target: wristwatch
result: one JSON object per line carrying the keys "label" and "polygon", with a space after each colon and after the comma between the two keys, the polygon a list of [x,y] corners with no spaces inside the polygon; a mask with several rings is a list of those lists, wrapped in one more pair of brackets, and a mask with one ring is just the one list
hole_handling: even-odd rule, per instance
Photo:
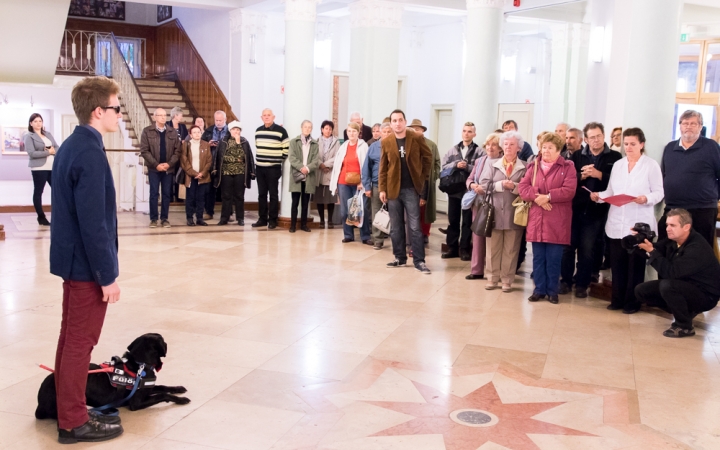
{"label": "wristwatch", "polygon": [[549,201],[551,201],[551,197],[550,193],[547,194],[548,200]]}

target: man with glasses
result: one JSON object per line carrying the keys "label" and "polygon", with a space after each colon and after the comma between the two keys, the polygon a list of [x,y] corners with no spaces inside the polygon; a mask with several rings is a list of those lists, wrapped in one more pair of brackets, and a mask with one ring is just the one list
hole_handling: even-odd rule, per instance
{"label": "man with glasses", "polygon": [[140,143],[140,153],[144,160],[147,168],[150,187],[149,200],[150,228],[156,228],[158,224],[158,198],[161,190],[162,196],[160,218],[162,227],[170,228],[168,217],[172,192],[173,174],[179,160],[181,141],[176,131],[168,129],[166,125],[167,113],[163,108],[157,108],[154,112],[153,116],[155,123],[145,128],[142,133]]}
{"label": "man with glasses", "polygon": [[[619,152],[613,151],[605,144],[604,125],[591,121],[583,130],[589,145],[582,150],[574,152],[571,157],[577,172],[578,182],[575,196],[573,200],[573,212],[571,230],[571,245],[565,249],[562,261],[560,295],[569,293],[573,284],[573,275],[575,274],[575,296],[579,298],[586,298],[594,266],[596,242],[603,233],[610,205],[606,203],[595,203],[590,198],[590,192],[601,192],[606,190],[613,165],[623,157]],[[577,253],[577,274],[574,267]]]}
{"label": "man with glasses", "polygon": [[716,225],[718,194],[718,181],[720,177],[720,147],[713,140],[700,136],[703,125],[703,115],[695,110],[688,110],[681,115],[679,121],[681,136],[679,140],[670,142],[665,148],[661,162],[661,169],[663,175],[666,207],[663,216],[659,222],[659,239],[667,238],[665,222],[668,210],[679,208],[687,210],[692,217],[693,229],[699,233],[713,246],[716,235]]}

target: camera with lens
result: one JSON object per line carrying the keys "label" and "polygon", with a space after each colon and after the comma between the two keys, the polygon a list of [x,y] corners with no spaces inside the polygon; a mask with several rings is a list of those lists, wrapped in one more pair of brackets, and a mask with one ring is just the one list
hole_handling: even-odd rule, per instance
{"label": "camera with lens", "polygon": [[649,224],[645,223],[636,223],[632,230],[637,233],[629,235],[622,238],[621,243],[622,247],[631,252],[646,240],[651,242],[658,236],[651,228]]}

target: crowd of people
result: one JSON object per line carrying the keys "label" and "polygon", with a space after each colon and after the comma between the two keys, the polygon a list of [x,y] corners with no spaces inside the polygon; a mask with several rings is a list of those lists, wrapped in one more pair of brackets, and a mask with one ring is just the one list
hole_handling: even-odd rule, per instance
{"label": "crowd of people", "polygon": [[[631,247],[626,238],[637,232],[657,234],[661,241],[671,241],[669,217],[678,218],[681,227],[692,223],[691,237],[702,236],[711,252],[717,247],[715,231],[720,173],[720,149],[715,141],[701,136],[702,114],[688,110],[680,118],[681,139],[668,143],[660,163],[645,155],[646,138],[641,128],[613,129],[607,143],[604,125],[593,121],[581,129],[563,123],[537,136],[537,154],[518,131],[517,123],[510,119],[478,144],[476,126],[469,121],[462,126],[461,140],[441,156],[436,144],[423,135],[427,129],[419,119],[408,122],[403,111],[395,110],[382,123],[366,126],[360,113],[353,113],[339,141],[333,121],[323,121],[318,138],[313,138],[313,122],[303,121],[300,135],[290,138],[269,108],[261,112],[262,125],[255,130],[255,154],[237,121],[227,123],[225,111],[217,111],[209,127],[200,116],[187,128],[180,108],[171,109],[170,117],[159,107],[153,114],[155,123],[141,131],[140,147],[150,186],[149,211],[151,227],[171,227],[168,217],[171,200],[178,195],[177,186],[184,186],[187,226],[208,226],[206,220],[214,218],[216,199],[221,198],[220,227],[233,222],[245,226],[245,191],[257,180],[259,217],[252,227],[277,228],[279,191],[283,163],[288,158],[291,175],[285,187],[291,197],[290,232],[309,232],[310,200],[316,204],[321,228],[334,228],[335,205],[339,202],[344,244],[356,241],[356,227],[362,244],[381,250],[389,236],[394,257],[387,267],[404,267],[410,258],[418,272],[431,274],[424,257],[432,223],[436,222],[437,184],[456,187],[447,191],[447,227],[443,259],[458,258],[471,263],[467,280],[486,279],[485,289],[511,292],[529,242],[533,251],[532,276],[535,286],[530,302],[546,299],[557,305],[560,295],[572,294],[577,298],[587,298],[591,282],[597,282],[602,267],[612,271],[612,298],[608,309],[635,314],[650,293],[636,290],[644,282],[646,265],[658,260],[642,241]],[[34,200],[40,225],[49,225],[39,204],[45,182],[50,184],[56,145],[52,135],[44,130],[41,115],[32,114],[25,139],[36,189]],[[484,204],[493,205],[492,232],[480,233],[473,225],[486,217],[480,212]],[[385,207],[390,218],[389,234],[373,225],[374,217]],[[363,211],[359,223],[347,220],[353,203]],[[655,206],[664,201],[666,206],[659,223],[655,219]],[[720,286],[707,287],[707,294],[720,296]],[[687,334],[692,327],[687,320],[679,322]]]}
{"label": "crowd of people", "polygon": [[[471,259],[470,280],[488,278],[485,288],[511,291],[524,240],[532,244],[534,291],[528,300],[558,302],[558,296],[575,285],[575,296],[581,299],[608,245],[614,285],[609,309],[632,314],[643,304],[664,309],[675,317],[663,336],[679,338],[694,336],[693,318],[715,307],[720,297],[720,267],[715,230],[720,183],[720,146],[702,135],[703,115],[691,110],[680,115],[681,138],[666,145],[660,164],[645,155],[644,131],[634,127],[622,131],[622,154],[606,145],[603,125],[592,121],[581,130],[563,124],[538,136],[538,155],[534,155],[511,121],[487,137],[482,148],[474,143],[475,125],[465,123],[462,141],[440,162],[435,145],[423,136],[425,129],[419,121],[407,122],[403,111],[395,110],[367,135],[360,116],[355,114],[342,146],[333,136],[333,123],[323,122],[320,140],[312,139],[312,123],[301,123],[301,134],[291,141],[270,110],[262,111],[263,125],[256,130],[256,157],[251,152],[238,121],[227,125],[224,112],[215,113],[215,124],[204,130],[202,121],[197,119],[184,138],[176,114],[155,110],[155,124],[143,130],[141,142],[151,184],[151,226],[169,226],[167,215],[176,164],[182,166],[188,224],[201,225],[213,212],[215,197],[211,189],[220,189],[223,201],[220,224],[226,225],[234,209],[236,220],[243,225],[244,191],[254,177],[258,181],[260,216],[254,227],[276,228],[278,217],[278,185],[284,160],[289,157],[291,166],[292,232],[301,208],[301,229],[306,231],[310,194],[317,196],[330,212],[327,222],[330,227],[335,196],[363,201],[364,219],[358,224],[363,242],[382,249],[383,234],[370,234],[369,222],[387,205],[393,256],[388,268],[403,267],[412,257],[415,268],[423,274],[431,274],[425,262],[425,225],[434,215],[428,202],[438,180],[447,191],[452,184],[466,186],[447,232],[448,257]],[[121,108],[118,83],[105,77],[86,77],[72,89],[72,104],[80,124],[59,148],[43,127],[41,116],[31,115],[25,140],[31,168],[56,173],[52,191],[53,218],[50,237],[50,272],[63,279],[62,317],[54,370],[60,444],[110,440],[124,433],[120,418],[86,409],[85,392],[90,355],[99,338],[108,306],[120,300],[116,195],[112,172],[104,151],[103,135],[118,131]],[[644,282],[645,262],[657,271],[658,279]],[[659,223],[655,223],[654,206],[664,200],[666,207]],[[51,181],[50,174],[33,175],[37,189]],[[354,241],[354,228],[344,228],[343,242]],[[472,235],[463,238],[464,221],[469,221]],[[160,188],[163,198],[160,214],[157,209]],[[349,211],[341,200],[343,215]]]}

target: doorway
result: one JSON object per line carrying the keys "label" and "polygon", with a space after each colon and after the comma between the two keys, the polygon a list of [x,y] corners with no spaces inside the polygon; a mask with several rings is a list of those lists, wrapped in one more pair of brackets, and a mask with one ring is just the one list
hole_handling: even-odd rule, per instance
{"label": "doorway", "polygon": [[[433,105],[431,116],[431,139],[435,141],[438,146],[441,161],[449,149],[455,144],[454,129],[454,105]],[[439,190],[436,185],[437,195],[437,202],[436,207],[437,211],[447,213],[448,207],[447,195]]]}
{"label": "doorway", "polygon": [[498,128],[502,128],[502,124],[508,120],[514,120],[518,125],[518,130],[521,134],[524,140],[532,146],[535,142],[535,135],[533,134],[534,114],[534,104],[526,103],[501,103],[498,107]]}

